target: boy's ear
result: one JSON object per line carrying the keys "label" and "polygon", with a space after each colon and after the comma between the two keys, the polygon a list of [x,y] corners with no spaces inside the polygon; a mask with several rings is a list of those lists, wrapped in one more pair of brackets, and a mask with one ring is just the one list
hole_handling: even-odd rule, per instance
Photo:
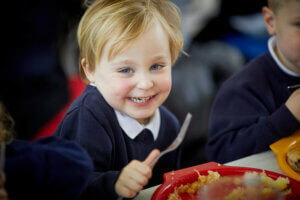
{"label": "boy's ear", "polygon": [[81,64],[85,74],[88,80],[92,83],[94,82],[94,69],[93,71],[87,62],[85,58],[82,58],[81,60]]}
{"label": "boy's ear", "polygon": [[275,16],[272,10],[269,8],[265,6],[264,8],[263,6],[262,12],[264,21],[269,34],[271,35],[275,35],[276,34],[275,27],[276,25],[275,20]]}

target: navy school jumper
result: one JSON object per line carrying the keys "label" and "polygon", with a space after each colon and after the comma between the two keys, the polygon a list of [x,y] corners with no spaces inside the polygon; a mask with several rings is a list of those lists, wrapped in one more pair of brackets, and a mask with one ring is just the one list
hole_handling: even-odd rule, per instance
{"label": "navy school jumper", "polygon": [[11,144],[7,145],[6,150],[5,172],[6,178],[5,186],[10,200],[22,200],[26,199],[35,200],[74,200],[79,199],[82,193],[87,186],[93,170],[93,163],[87,152],[75,142],[64,140],[61,138],[53,136],[48,136],[32,142],[15,139]]}
{"label": "navy school jumper", "polygon": [[287,108],[284,104],[295,89],[287,89],[288,86],[300,84],[300,77],[296,77],[288,75],[282,71],[273,59],[269,52],[260,56],[252,61],[230,78],[224,82],[217,95],[211,112],[210,121],[209,136],[207,146],[207,154],[208,160],[223,163],[268,150],[270,145],[281,138],[290,135],[300,128],[300,124]]}
{"label": "navy school jumper", "polygon": [[[122,169],[133,159],[143,161],[154,148],[156,148],[162,151],[169,145],[177,135],[179,130],[179,123],[175,116],[168,111],[165,107],[160,106],[161,122],[158,138],[150,144],[137,139],[132,140],[124,133],[119,124],[113,108],[106,102],[96,87],[88,85],[80,97],[75,100],[68,110],[64,118],[57,129],[54,134],[61,137],[78,142],[83,147],[87,150],[94,162],[95,169],[83,199],[116,199],[117,195],[114,189],[115,183]],[[178,148],[177,150],[167,154],[160,159],[153,170],[153,175],[146,187],[152,186],[162,183],[163,173],[174,170],[179,169],[181,148]]]}

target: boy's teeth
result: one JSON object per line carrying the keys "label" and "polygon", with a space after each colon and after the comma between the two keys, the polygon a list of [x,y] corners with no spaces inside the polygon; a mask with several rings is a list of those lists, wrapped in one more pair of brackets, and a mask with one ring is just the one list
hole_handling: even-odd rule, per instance
{"label": "boy's teeth", "polygon": [[150,97],[142,98],[135,97],[131,97],[132,100],[137,103],[143,103],[150,99]]}

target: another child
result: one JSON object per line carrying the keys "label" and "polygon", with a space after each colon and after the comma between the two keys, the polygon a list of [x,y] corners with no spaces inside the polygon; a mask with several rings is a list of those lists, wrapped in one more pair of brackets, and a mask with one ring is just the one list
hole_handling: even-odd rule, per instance
{"label": "another child", "polygon": [[[36,200],[77,200],[88,185],[88,181],[93,170],[93,163],[86,151],[75,142],[65,140],[61,138],[53,136],[46,137],[32,142],[25,141],[17,139],[13,139],[14,125],[14,121],[7,112],[2,103],[0,103],[0,144],[6,144],[5,155],[1,161],[0,167],[5,162],[4,173],[5,171],[6,181],[1,171],[0,186],[5,188],[0,188],[0,199],[6,199],[8,193],[8,199],[13,200],[21,200],[25,199]],[[1,151],[5,150],[1,147]],[[6,189],[7,193],[3,190]]]}
{"label": "another child", "polygon": [[70,107],[67,113],[54,134],[67,139],[76,141],[88,151],[94,162],[95,170],[85,195],[83,199],[115,199],[119,197],[133,198],[145,185],[150,186],[161,183],[163,173],[179,168],[180,158],[180,150],[173,151],[160,159],[152,171],[151,161],[159,155],[159,150],[164,150],[175,138],[179,130],[178,120],[165,107],[161,106],[168,96],[171,89],[171,69],[176,60],[183,45],[182,36],[180,32],[180,20],[177,8],[174,4],[166,0],[95,0],[86,11],[80,22],[77,35],[80,49],[80,71],[84,80],[89,84],[81,95]]}
{"label": "another child", "polygon": [[217,95],[211,112],[210,121],[210,132],[207,147],[207,154],[208,160],[222,163],[264,151],[269,150],[269,145],[281,138],[290,135],[300,128],[300,19],[300,0],[268,0],[268,7],[263,8],[263,16],[269,34],[274,36],[270,38],[268,44],[269,52],[255,59],[248,64],[239,72],[232,77],[225,81]]}

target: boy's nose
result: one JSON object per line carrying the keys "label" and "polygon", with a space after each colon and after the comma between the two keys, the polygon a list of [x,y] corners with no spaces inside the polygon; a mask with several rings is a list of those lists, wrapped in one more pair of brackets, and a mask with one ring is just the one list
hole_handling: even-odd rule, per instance
{"label": "boy's nose", "polygon": [[137,87],[140,89],[146,90],[152,88],[154,84],[153,83],[153,79],[152,81],[151,77],[147,76],[142,76],[139,80],[137,84]]}

